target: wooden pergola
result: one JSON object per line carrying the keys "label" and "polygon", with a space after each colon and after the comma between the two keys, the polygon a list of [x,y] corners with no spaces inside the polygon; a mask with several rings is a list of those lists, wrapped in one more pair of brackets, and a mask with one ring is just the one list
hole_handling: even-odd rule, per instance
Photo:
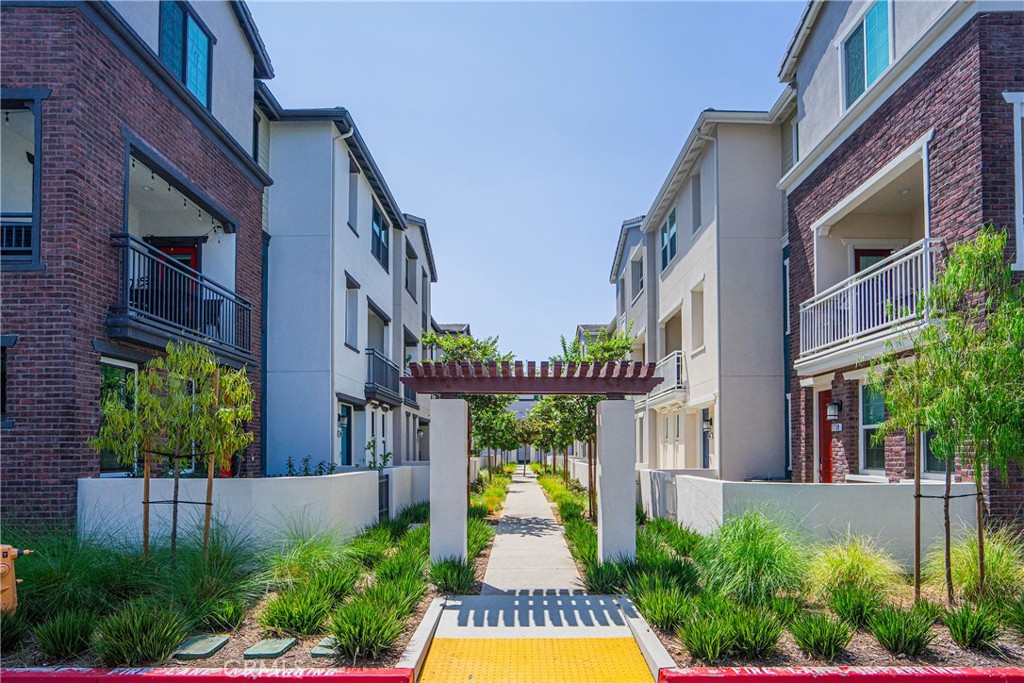
{"label": "wooden pergola", "polygon": [[497,394],[522,395],[589,395],[617,399],[632,395],[645,395],[664,380],[655,375],[655,363],[625,362],[596,363],[515,361],[496,363],[470,362],[454,363],[428,362],[410,363],[409,374],[401,379],[402,383],[419,393],[435,394],[446,399],[462,395]]}

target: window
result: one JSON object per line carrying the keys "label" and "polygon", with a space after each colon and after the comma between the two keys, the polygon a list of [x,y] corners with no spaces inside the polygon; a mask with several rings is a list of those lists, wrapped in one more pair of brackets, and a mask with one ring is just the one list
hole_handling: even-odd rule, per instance
{"label": "window", "polygon": [[691,326],[690,324],[691,336],[691,353],[700,349],[705,345],[704,332],[704,299],[703,284],[702,284],[690,291]]}
{"label": "window", "polygon": [[386,270],[389,270],[389,228],[384,218],[376,204],[374,202],[372,217],[371,253]]}
{"label": "window", "polygon": [[674,208],[670,213],[668,218],[663,225],[661,229],[661,269],[664,270],[676,254],[676,236],[677,232],[676,223],[676,214]]}
{"label": "window", "polygon": [[643,261],[641,257],[631,262],[632,295],[634,298],[642,292],[644,286],[643,273]]}
{"label": "window", "polygon": [[417,291],[416,282],[418,274],[418,259],[416,254],[408,245],[408,240],[407,245],[405,263],[405,285],[406,291],[410,294],[414,301],[417,299]]}
{"label": "window", "polygon": [[3,99],[2,104],[2,128],[0,132],[0,166],[4,170],[0,176],[0,224],[3,228],[0,243],[0,255],[5,269],[39,266],[40,189],[41,177],[40,161],[41,141],[39,136],[41,117],[41,100],[13,100]]}
{"label": "window", "polygon": [[355,161],[350,156],[349,183],[348,206],[348,225],[357,235],[358,215],[359,170]]}
{"label": "window", "polygon": [[1014,270],[1024,270],[1024,92],[1004,92],[1003,96],[1004,100],[1013,106],[1013,140],[1015,178],[1014,199],[1015,209],[1016,261],[1014,265]]}
{"label": "window", "polygon": [[359,317],[358,306],[358,286],[349,280],[347,285],[345,299],[345,344],[358,352],[358,321]]}
{"label": "window", "polygon": [[842,45],[844,69],[844,84],[847,108],[855,102],[889,65],[890,52],[889,29],[889,0],[876,0]]}
{"label": "window", "polygon": [[201,21],[191,8],[184,3],[173,0],[162,0],[160,7],[160,27],[159,50],[161,60],[175,76],[205,107],[209,108],[209,100],[211,44],[212,40]]}
{"label": "window", "polygon": [[863,470],[885,470],[885,449],[883,444],[874,444],[871,439],[885,418],[885,407],[883,394],[869,385],[861,384],[861,428],[860,439]]}
{"label": "window", "polygon": [[923,433],[924,449],[924,463],[923,472],[928,473],[940,473],[944,474],[946,470],[946,461],[933,452],[932,447],[932,434],[928,432]]}
{"label": "window", "polygon": [[254,112],[253,117],[253,128],[251,146],[251,155],[253,159],[258,162],[259,160],[259,149],[260,127],[260,117],[258,113]]}
{"label": "window", "polygon": [[[134,401],[137,366],[131,363],[112,359],[102,359],[100,363],[100,404],[112,396],[130,409]],[[120,463],[114,453],[105,451],[100,453],[100,473],[107,476],[116,475],[127,476],[134,473],[137,468]]]}
{"label": "window", "polygon": [[677,413],[675,417],[675,440],[678,441],[680,437],[681,431],[681,414]]}
{"label": "window", "polygon": [[669,435],[669,418],[664,416],[663,440],[666,443],[668,443]]}
{"label": "window", "polygon": [[702,210],[701,181],[699,175],[694,175],[691,179],[691,192],[692,222],[692,229],[691,234],[696,234],[702,226]]}
{"label": "window", "polygon": [[621,315],[625,313],[626,305],[625,282],[624,278],[620,277],[617,282],[617,295],[618,313]]}

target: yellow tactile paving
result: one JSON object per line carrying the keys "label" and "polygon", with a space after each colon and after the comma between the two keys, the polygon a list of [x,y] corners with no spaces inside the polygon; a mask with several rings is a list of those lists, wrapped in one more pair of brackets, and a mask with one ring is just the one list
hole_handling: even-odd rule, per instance
{"label": "yellow tactile paving", "polygon": [[634,638],[592,638],[476,638],[466,639],[436,638],[432,641],[419,681],[427,683],[652,683],[652,677]]}

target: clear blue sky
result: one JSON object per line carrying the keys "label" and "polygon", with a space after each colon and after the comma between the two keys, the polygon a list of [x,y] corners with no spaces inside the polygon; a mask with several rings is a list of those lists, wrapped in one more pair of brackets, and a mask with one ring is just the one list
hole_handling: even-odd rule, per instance
{"label": "clear blue sky", "polygon": [[427,219],[439,275],[434,291],[433,315],[440,322],[470,322],[475,335],[500,335],[502,347],[525,359],[544,359],[558,351],[558,334],[571,335],[578,323],[610,322],[614,312],[614,291],[607,279],[621,221],[647,211],[701,109],[768,109],[781,91],[776,72],[804,3],[298,3],[250,2],[277,74],[268,84],[284,107],[343,106],[349,109],[402,210]]}

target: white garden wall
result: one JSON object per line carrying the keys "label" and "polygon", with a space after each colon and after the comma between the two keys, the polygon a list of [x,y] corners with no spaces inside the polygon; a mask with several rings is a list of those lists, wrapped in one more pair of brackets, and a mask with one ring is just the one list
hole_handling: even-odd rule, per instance
{"label": "white garden wall", "polygon": [[[702,533],[709,533],[719,526],[725,518],[749,509],[761,510],[790,524],[813,540],[827,540],[850,531],[873,538],[907,568],[913,564],[913,486],[910,482],[897,484],[875,483],[809,484],[781,482],[731,482],[669,471],[639,470],[641,498],[645,510],[651,517],[674,517],[681,524]],[[926,499],[922,500],[922,546],[925,551],[942,541],[942,500]],[[975,527],[975,505],[972,497],[951,500],[951,514],[955,534]],[[924,495],[942,495],[942,482],[927,479],[922,485]],[[953,484],[953,495],[969,494],[975,490],[972,483]]]}
{"label": "white garden wall", "polygon": [[[322,476],[214,479],[213,516],[218,522],[264,541],[274,542],[293,529],[328,532],[340,539],[349,538],[378,520],[378,472],[371,470],[357,470]],[[141,538],[142,478],[87,478],[78,481],[78,526],[81,531],[120,541],[136,542]],[[391,513],[429,498],[429,465],[391,467]],[[151,505],[151,534],[154,539],[168,536],[170,531],[171,505]],[[183,501],[205,501],[206,479],[181,479],[179,499]],[[179,524],[184,533],[202,524],[203,505],[185,505],[179,506]],[[152,479],[150,500],[171,500],[173,479]]]}

